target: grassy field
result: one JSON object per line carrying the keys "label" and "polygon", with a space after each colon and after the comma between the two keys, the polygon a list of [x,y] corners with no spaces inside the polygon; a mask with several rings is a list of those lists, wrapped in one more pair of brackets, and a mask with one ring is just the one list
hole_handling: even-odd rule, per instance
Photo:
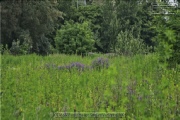
{"label": "grassy field", "polygon": [[[1,64],[1,114],[2,120],[11,120],[15,119],[24,120],[46,120],[53,119],[52,115],[49,113],[62,112],[125,112],[125,117],[121,119],[133,119],[168,120],[172,119],[176,120],[180,119],[180,69],[166,69],[165,65],[159,64],[157,55],[137,55],[133,57],[125,57],[123,56],[108,58],[109,68],[91,69],[92,62],[99,56],[87,57],[60,55],[39,56],[35,55],[18,56],[2,55],[1,58],[2,63]],[[73,69],[70,71],[67,69],[62,70],[58,69],[58,66],[64,66],[73,62],[80,62],[88,67],[83,70],[79,70]],[[101,57],[105,58],[108,56],[99,55]],[[95,119],[93,118],[82,118],[85,119]],[[116,119],[114,118],[106,118],[108,119]],[[106,119],[104,118],[97,118],[100,119]],[[64,117],[59,119],[65,119]]]}

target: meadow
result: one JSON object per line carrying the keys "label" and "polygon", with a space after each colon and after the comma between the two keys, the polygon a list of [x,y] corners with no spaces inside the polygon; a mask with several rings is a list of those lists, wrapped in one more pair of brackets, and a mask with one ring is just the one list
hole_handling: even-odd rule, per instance
{"label": "meadow", "polygon": [[[40,56],[34,54],[30,55],[17,56],[7,55],[1,55],[1,89],[0,93],[1,101],[1,116],[2,120],[12,120],[16,119],[21,120],[43,120],[56,119],[49,113],[60,112],[124,112],[125,114],[124,119],[161,120],[176,120],[180,119],[180,67],[173,69],[168,69],[165,64],[160,63],[156,54],[141,55],[137,55],[130,57],[124,56],[110,57],[103,55],[90,56],[82,57],[74,55],[58,55],[58,54],[46,56]],[[73,69],[70,71],[66,69],[58,69],[58,66],[66,66],[73,62],[78,62],[87,66],[87,69],[81,70]],[[92,62],[99,57],[108,59],[108,67],[100,67],[99,69],[91,68]],[[120,119],[118,118],[105,118],[108,119]],[[84,118],[82,119],[96,119],[94,118]],[[58,118],[62,120],[66,118]],[[106,119],[104,118],[96,118],[98,119]],[[82,118],[75,118],[78,120]]]}

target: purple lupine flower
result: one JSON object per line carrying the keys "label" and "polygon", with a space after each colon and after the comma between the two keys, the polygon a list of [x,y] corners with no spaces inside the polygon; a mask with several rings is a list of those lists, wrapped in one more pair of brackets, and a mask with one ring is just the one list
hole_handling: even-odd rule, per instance
{"label": "purple lupine flower", "polygon": [[64,66],[58,66],[58,70],[63,70],[67,67]]}
{"label": "purple lupine flower", "polygon": [[70,65],[66,65],[65,68],[70,71],[70,67],[71,69]]}
{"label": "purple lupine flower", "polygon": [[99,58],[95,59],[92,63],[92,68],[99,69],[104,68],[108,68],[109,67],[109,63],[108,59],[102,58]]}
{"label": "purple lupine flower", "polygon": [[45,67],[49,69],[50,68],[50,64],[45,64]]}
{"label": "purple lupine flower", "polygon": [[77,62],[73,62],[73,63],[63,66],[58,66],[57,69],[60,70],[67,70],[71,71],[71,69],[76,69],[80,71],[83,71],[85,69],[85,65],[81,63]]}
{"label": "purple lupine flower", "polygon": [[83,71],[85,67],[85,65],[81,63],[77,62],[74,62],[70,64],[69,67],[71,68],[75,68],[81,71]]}
{"label": "purple lupine flower", "polygon": [[142,97],[143,99],[142,95],[139,95],[138,93],[137,98],[139,101],[142,101]]}
{"label": "purple lupine flower", "polygon": [[128,94],[132,95],[133,93],[133,87],[130,85],[127,86]]}

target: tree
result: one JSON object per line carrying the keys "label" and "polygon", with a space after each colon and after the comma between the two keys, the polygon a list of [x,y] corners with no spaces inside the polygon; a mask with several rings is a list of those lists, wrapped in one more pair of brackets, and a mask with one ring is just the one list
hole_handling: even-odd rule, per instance
{"label": "tree", "polygon": [[140,37],[144,42],[145,43],[149,46],[155,47],[154,46],[153,40],[152,42],[153,37],[155,37],[157,33],[156,34],[156,30],[153,26],[152,28],[153,20],[154,20],[153,17],[154,17],[152,13],[152,6],[153,0],[147,0],[149,1],[144,1],[140,4],[139,5],[139,9],[137,15],[137,17],[141,20],[141,24]]}
{"label": "tree", "polygon": [[180,64],[180,31],[179,33],[180,29],[180,23],[179,18],[180,20],[180,11],[176,11],[178,12],[173,16],[172,17],[169,23],[169,25],[172,30],[173,32],[174,30],[174,36],[176,40],[176,42],[174,42],[173,47],[174,52],[171,58],[170,59],[171,64],[172,63],[176,63]]}
{"label": "tree", "polygon": [[73,17],[75,19],[73,19],[75,22],[82,23],[85,21],[87,21],[91,24],[89,24],[91,29],[94,34],[95,46],[97,49],[97,51],[101,51],[102,49],[100,41],[100,32],[101,28],[100,24],[102,23],[102,12],[100,7],[96,5],[88,5],[86,6],[80,6],[77,10]]}
{"label": "tree", "polygon": [[106,52],[115,52],[115,47],[117,43],[117,36],[121,30],[122,31],[124,32],[127,31],[132,31],[134,38],[138,38],[140,34],[142,21],[137,16],[137,15],[139,8],[137,4],[138,3],[134,1],[120,0],[122,1],[117,0],[113,0],[113,1],[106,0],[102,8],[103,14],[102,12],[103,20],[103,21],[101,25],[101,32],[100,37],[101,35],[101,42],[105,53]]}
{"label": "tree", "polygon": [[116,38],[118,34],[119,29],[119,25],[118,25],[119,23],[115,9],[115,7],[112,1],[110,1],[106,0],[104,4],[102,6],[102,16],[103,20],[101,24],[100,39],[100,41],[102,45],[103,52],[110,52],[113,45],[115,44]]}
{"label": "tree", "polygon": [[25,1],[22,0],[13,2],[6,1],[2,2],[2,22],[1,20],[2,26],[2,32],[3,30],[2,37],[2,41],[3,45],[8,44],[10,49],[13,40],[21,40],[19,44],[23,44],[26,39],[25,37],[23,38],[24,31],[28,31],[25,33],[30,34],[25,36],[29,36],[32,41],[32,45],[29,46],[33,46],[32,47],[31,51],[40,54],[46,54],[49,52],[50,48],[50,40],[47,36],[53,32],[57,23],[58,18],[61,18],[62,16],[61,12],[57,10],[55,4],[52,2],[47,0],[45,1]]}
{"label": "tree", "polygon": [[1,33],[2,31],[1,41],[3,45],[4,46],[8,45],[8,48],[10,48],[12,44],[12,41],[18,38],[18,32],[22,31],[21,30],[21,29],[19,25],[19,18],[22,13],[22,10],[20,4],[21,3],[9,1],[2,1],[1,4]]}
{"label": "tree", "polygon": [[162,15],[155,17],[154,27],[156,28],[158,35],[154,37],[154,41],[156,46],[156,52],[158,52],[160,56],[160,61],[163,62],[168,62],[170,66],[173,65],[172,67],[178,63],[179,65],[180,61],[180,53],[179,55],[180,47],[180,33],[179,35],[180,27],[180,21],[179,23],[180,16],[180,12],[178,11],[173,15],[169,16],[169,19],[167,20],[164,15]]}

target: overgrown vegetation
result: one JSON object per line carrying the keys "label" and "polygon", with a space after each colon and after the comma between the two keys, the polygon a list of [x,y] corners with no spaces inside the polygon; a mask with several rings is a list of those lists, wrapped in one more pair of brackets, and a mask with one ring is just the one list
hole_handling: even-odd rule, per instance
{"label": "overgrown vegetation", "polygon": [[[95,0],[91,1],[87,0],[76,0],[78,1],[70,0],[56,0],[52,1],[47,0],[43,1],[11,1],[1,1],[2,9],[2,41],[3,47],[2,52],[8,48],[12,54],[16,55],[21,54],[27,54],[36,53],[41,55],[45,55],[55,53],[77,54],[82,55],[92,52],[109,53],[113,52],[119,54],[124,54],[129,55],[143,53],[158,52],[161,57],[162,62],[168,61],[171,66],[175,65],[171,63],[179,63],[179,40],[179,9],[173,7],[164,9],[158,8],[153,11],[152,6],[155,2],[153,0],[136,2],[138,1],[116,0],[112,1],[106,0]],[[175,13],[170,15],[162,14],[155,15],[151,13],[158,12],[162,13],[164,10]],[[167,5],[167,2],[156,2],[155,5]],[[126,37],[126,39],[122,39],[122,36]]]}
{"label": "overgrown vegetation", "polygon": [[143,44],[143,40],[139,38],[134,38],[132,33],[131,31],[127,31],[123,32],[122,31],[118,34],[117,39],[117,41],[115,47],[115,52],[121,55],[130,55],[141,54],[145,53],[144,54],[148,52],[147,50],[148,50],[147,46],[146,46],[144,42]]}
{"label": "overgrown vegetation", "polygon": [[[125,112],[125,119],[180,119],[180,99],[180,39],[180,11],[177,6],[167,7],[168,3],[151,0],[139,0],[138,2],[134,0],[47,0],[41,1],[19,0],[2,0],[0,5],[1,9],[1,43],[0,48],[2,63],[0,64],[1,68],[1,88],[0,92],[1,102],[1,115],[2,119],[48,119],[54,119],[51,113],[60,112]],[[156,8],[152,9],[155,3]]]}
{"label": "overgrown vegetation", "polygon": [[[179,102],[180,82],[180,69],[178,68],[170,70],[166,69],[163,64],[159,63],[158,57],[154,54],[148,55],[137,55],[133,57],[116,57],[106,60],[104,55],[100,55],[102,58],[83,57],[71,55],[72,56],[62,55],[52,55],[44,57],[33,55],[19,56],[19,57],[8,55],[2,55],[1,98],[2,99],[1,106],[1,115],[2,119],[52,119],[51,112],[107,112],[125,112],[126,119],[180,119],[179,110],[180,106]],[[58,69],[58,66],[69,66],[69,69]],[[86,66],[92,66],[98,69],[90,69],[84,67]],[[83,119],[89,119],[88,117]]]}

